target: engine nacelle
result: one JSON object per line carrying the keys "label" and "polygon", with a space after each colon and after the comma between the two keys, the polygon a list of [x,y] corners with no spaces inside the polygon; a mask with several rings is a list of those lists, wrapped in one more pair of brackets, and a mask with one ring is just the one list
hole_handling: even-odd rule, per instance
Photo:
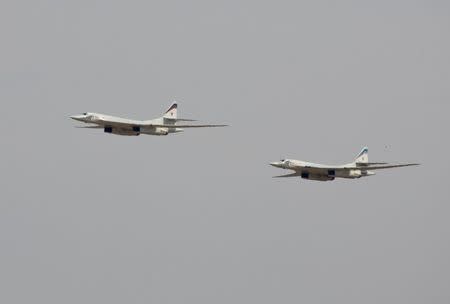
{"label": "engine nacelle", "polygon": [[169,134],[169,132],[167,128],[162,128],[158,127],[160,128],[154,128],[156,129],[152,132],[155,136],[156,135],[164,136]]}
{"label": "engine nacelle", "polygon": [[358,178],[362,177],[363,174],[362,174],[361,170],[350,170],[348,174],[350,178]]}
{"label": "engine nacelle", "polygon": [[335,176],[327,175],[312,174],[307,172],[302,172],[301,174],[301,178],[310,180],[325,181],[331,181],[335,179]]}
{"label": "engine nacelle", "polygon": [[336,176],[336,171],[334,170],[328,170],[328,177],[334,179]]}
{"label": "engine nacelle", "polygon": [[123,129],[121,128],[105,127],[104,130],[105,133],[128,136],[137,136],[141,133],[140,132],[133,129],[134,130]]}

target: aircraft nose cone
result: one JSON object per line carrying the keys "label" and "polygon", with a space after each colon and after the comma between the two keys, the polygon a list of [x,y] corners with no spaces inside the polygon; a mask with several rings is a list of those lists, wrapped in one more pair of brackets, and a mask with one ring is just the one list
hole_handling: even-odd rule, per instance
{"label": "aircraft nose cone", "polygon": [[78,120],[79,121],[84,122],[84,116],[82,115],[71,115],[73,116],[68,116],[74,120]]}
{"label": "aircraft nose cone", "polygon": [[276,167],[280,167],[280,162],[271,162],[270,165]]}
{"label": "aircraft nose cone", "polygon": [[80,115],[73,115],[69,117],[72,119],[77,120],[81,120],[82,116]]}

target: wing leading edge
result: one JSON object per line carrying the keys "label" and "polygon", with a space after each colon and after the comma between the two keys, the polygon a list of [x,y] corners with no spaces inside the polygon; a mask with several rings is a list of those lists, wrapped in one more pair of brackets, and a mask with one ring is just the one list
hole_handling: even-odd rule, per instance
{"label": "wing leading edge", "polygon": [[410,163],[408,164],[398,164],[390,165],[372,166],[360,166],[344,168],[344,169],[357,170],[376,170],[383,169],[396,168],[412,166],[417,166],[421,164],[415,163]]}
{"label": "wing leading edge", "polygon": [[126,128],[138,127],[171,128],[197,128],[218,127],[226,127],[229,125],[221,124],[162,124],[146,123],[135,121],[126,121],[106,120],[99,121],[91,122],[101,127],[106,126],[110,126]]}
{"label": "wing leading edge", "polygon": [[172,124],[145,124],[141,126],[147,127],[151,127],[170,128],[197,128],[216,127],[226,127],[229,125],[219,124],[206,124],[200,125],[202,124],[196,125],[190,125],[184,124],[186,125]]}
{"label": "wing leading edge", "polygon": [[[417,166],[421,164],[416,163],[398,164],[394,164],[390,165],[386,163],[378,163],[381,165],[373,165],[377,163],[373,163],[370,165],[363,165],[334,167],[321,167],[305,166],[304,168],[307,170],[313,170],[326,172],[328,170],[342,171],[357,170],[366,171],[396,168],[413,166]],[[297,169],[300,170],[302,169]]]}

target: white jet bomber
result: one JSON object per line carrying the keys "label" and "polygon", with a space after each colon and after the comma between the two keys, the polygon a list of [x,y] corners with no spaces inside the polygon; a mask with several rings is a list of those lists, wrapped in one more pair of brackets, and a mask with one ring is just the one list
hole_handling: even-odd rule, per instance
{"label": "white jet bomber", "polygon": [[131,136],[137,136],[141,134],[154,135],[167,135],[171,133],[176,133],[183,132],[185,128],[224,127],[228,125],[218,125],[210,124],[206,125],[192,124],[178,124],[178,122],[196,121],[189,119],[177,119],[177,103],[173,103],[162,117],[151,120],[144,121],[128,119],[95,113],[85,113],[78,115],[70,116],[72,119],[86,123],[91,124],[91,125],[80,128],[104,129],[104,132],[113,134]]}
{"label": "white jet bomber", "polygon": [[306,179],[321,181],[331,181],[337,178],[347,178],[352,179],[375,175],[374,170],[413,166],[420,165],[415,163],[403,164],[373,163],[369,163],[368,152],[368,148],[364,147],[353,162],[345,165],[332,166],[312,163],[303,161],[288,159],[284,159],[278,162],[274,162],[269,165],[279,168],[296,171],[294,173],[274,177],[299,177]]}

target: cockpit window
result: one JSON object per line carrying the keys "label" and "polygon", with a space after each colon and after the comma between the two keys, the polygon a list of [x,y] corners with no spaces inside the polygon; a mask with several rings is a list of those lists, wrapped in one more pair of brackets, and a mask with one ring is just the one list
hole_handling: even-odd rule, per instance
{"label": "cockpit window", "polygon": [[83,115],[87,115],[87,113],[83,113]]}

